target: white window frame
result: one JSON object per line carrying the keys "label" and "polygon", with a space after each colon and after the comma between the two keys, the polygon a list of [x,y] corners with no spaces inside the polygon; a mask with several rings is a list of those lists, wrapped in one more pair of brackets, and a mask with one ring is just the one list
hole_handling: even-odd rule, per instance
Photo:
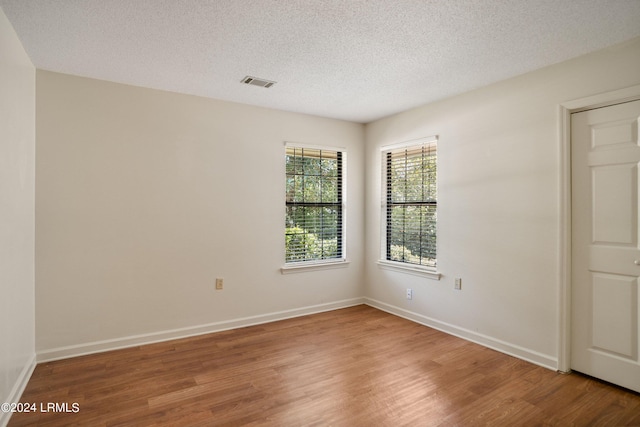
{"label": "white window frame", "polygon": [[[381,199],[381,227],[380,258],[377,263],[382,268],[421,276],[436,280],[440,280],[441,274],[437,269],[437,264],[433,267],[389,260],[387,258],[387,178],[386,161],[387,153],[397,150],[433,143],[437,146],[439,138],[435,135],[380,147],[382,179],[381,186],[382,190]],[[436,186],[438,180],[436,177]]]}
{"label": "white window frame", "polygon": [[[287,148],[297,148],[323,150],[340,152],[342,156],[341,164],[342,168],[341,172],[342,178],[341,188],[342,190],[341,197],[342,219],[341,228],[342,232],[340,236],[342,252],[340,258],[336,258],[320,260],[314,260],[290,262],[285,262],[281,269],[281,273],[285,274],[345,267],[350,263],[347,257],[347,246],[346,242],[347,228],[347,167],[347,150],[343,147],[317,145],[286,141],[284,144],[285,148],[285,153]],[[282,246],[283,250],[285,246],[284,241]]]}

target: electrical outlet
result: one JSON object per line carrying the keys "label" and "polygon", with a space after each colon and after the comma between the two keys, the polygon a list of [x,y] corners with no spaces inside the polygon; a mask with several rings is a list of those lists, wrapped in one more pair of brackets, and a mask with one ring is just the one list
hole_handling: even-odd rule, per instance
{"label": "electrical outlet", "polygon": [[411,288],[407,288],[406,291],[406,298],[409,300],[413,299],[412,298],[412,290]]}
{"label": "electrical outlet", "polygon": [[455,278],[454,289],[457,290],[461,290],[462,283],[461,282],[461,278]]}
{"label": "electrical outlet", "polygon": [[223,279],[221,278],[216,278],[215,284],[216,290],[222,290],[223,288]]}

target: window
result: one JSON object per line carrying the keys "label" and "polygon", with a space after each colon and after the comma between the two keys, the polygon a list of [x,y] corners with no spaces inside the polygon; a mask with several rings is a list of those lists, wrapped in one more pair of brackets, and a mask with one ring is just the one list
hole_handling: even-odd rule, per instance
{"label": "window", "polygon": [[320,148],[310,148],[286,145],[286,198],[285,247],[286,263],[315,262],[322,262],[343,260],[343,165],[345,155],[344,151]]}
{"label": "window", "polygon": [[386,221],[384,260],[434,268],[436,264],[437,183],[437,137],[432,137],[388,149],[383,152],[383,174],[385,178],[384,193],[384,216]]}

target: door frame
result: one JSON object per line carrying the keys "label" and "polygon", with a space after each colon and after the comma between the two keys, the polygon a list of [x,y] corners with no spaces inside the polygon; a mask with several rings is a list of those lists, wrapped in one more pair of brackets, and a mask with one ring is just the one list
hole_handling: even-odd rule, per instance
{"label": "door frame", "polygon": [[572,280],[571,263],[572,265],[571,236],[572,225],[571,218],[571,199],[572,195],[571,174],[571,114],[592,109],[640,99],[640,84],[630,87],[564,102],[558,105],[559,173],[559,239],[558,252],[560,257],[559,270],[558,319],[558,371],[568,373],[571,369],[571,314]]}

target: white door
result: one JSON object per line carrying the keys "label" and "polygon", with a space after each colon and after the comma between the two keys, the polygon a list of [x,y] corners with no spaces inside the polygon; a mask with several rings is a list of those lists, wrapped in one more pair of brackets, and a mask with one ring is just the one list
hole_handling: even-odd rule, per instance
{"label": "white door", "polygon": [[638,193],[639,185],[640,142],[638,136],[640,101],[634,101],[572,114],[571,127],[572,178],[572,286],[571,369],[640,392],[640,370],[639,347],[640,340],[639,297],[640,258]]}

